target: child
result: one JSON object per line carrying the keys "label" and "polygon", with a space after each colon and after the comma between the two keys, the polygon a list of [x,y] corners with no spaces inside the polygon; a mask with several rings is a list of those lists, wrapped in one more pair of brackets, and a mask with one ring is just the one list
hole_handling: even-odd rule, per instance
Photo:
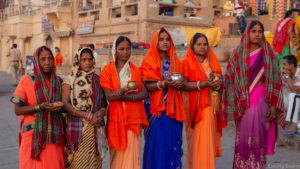
{"label": "child", "polygon": [[285,131],[284,136],[288,137],[293,136],[299,134],[297,129],[298,115],[300,109],[299,105],[300,105],[299,99],[300,101],[300,72],[299,68],[297,71],[297,60],[295,56],[293,55],[288,55],[283,58],[283,69],[282,76],[284,87],[283,91],[284,93],[284,100],[285,108],[287,111],[286,117],[286,121],[291,122],[290,129]]}

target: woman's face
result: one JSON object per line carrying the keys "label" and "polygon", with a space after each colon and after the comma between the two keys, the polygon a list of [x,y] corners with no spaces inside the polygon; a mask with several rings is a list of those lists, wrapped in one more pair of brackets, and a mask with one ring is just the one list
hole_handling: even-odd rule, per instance
{"label": "woman's face", "polygon": [[258,44],[262,41],[263,37],[263,33],[264,33],[262,29],[259,24],[257,24],[253,26],[251,30],[250,28],[250,33],[249,40],[250,38],[250,43],[254,44]]}
{"label": "woman's face", "polygon": [[204,56],[207,52],[208,48],[208,44],[205,38],[203,37],[201,37],[197,39],[193,46],[193,49],[195,54],[200,56]]}
{"label": "woman's face", "polygon": [[81,55],[80,60],[80,69],[86,72],[88,72],[92,69],[94,64],[94,60],[92,56],[89,52],[85,52]]}
{"label": "woman's face", "polygon": [[165,32],[161,32],[159,35],[158,42],[158,50],[163,52],[167,52],[169,50],[170,46],[170,39],[169,35]]}
{"label": "woman's face", "polygon": [[119,43],[116,49],[116,58],[118,61],[127,62],[129,59],[131,55],[131,47],[129,43],[130,42],[124,41],[120,43]]}
{"label": "woman's face", "polygon": [[42,71],[47,74],[48,73],[52,72],[54,65],[54,61],[52,56],[48,50],[43,50],[39,55],[39,63],[41,66],[42,67]]}

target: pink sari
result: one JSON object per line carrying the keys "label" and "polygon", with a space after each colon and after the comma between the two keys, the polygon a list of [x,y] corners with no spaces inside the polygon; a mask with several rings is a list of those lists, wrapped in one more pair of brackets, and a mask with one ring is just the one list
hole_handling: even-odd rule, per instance
{"label": "pink sari", "polygon": [[[277,136],[277,127],[275,122],[271,122],[268,127],[267,113],[269,109],[268,103],[265,100],[265,84],[260,86],[256,87],[257,84],[263,76],[263,74],[259,76],[258,73],[263,65],[262,48],[251,52],[250,57],[250,84],[255,83],[253,90],[250,92],[249,101],[250,105],[243,115],[237,120],[236,125],[236,130],[235,151],[233,168],[235,169],[266,168],[266,154],[275,154],[275,144]],[[258,78],[258,81],[254,80]]]}

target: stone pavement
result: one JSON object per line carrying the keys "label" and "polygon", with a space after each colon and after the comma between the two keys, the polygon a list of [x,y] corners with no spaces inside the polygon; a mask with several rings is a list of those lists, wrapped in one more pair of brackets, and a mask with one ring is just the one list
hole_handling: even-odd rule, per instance
{"label": "stone pavement", "polygon": [[[14,106],[9,101],[10,98],[14,89],[10,84],[12,84],[11,78],[6,74],[0,71],[0,169],[18,169],[18,119],[14,112]],[[268,156],[268,168],[273,169],[300,169],[300,152],[290,149],[282,147],[278,147],[276,155]],[[234,129],[232,126],[227,128],[224,132],[222,139],[223,153],[223,157],[217,159],[216,169],[231,169],[232,165],[234,149]],[[103,161],[103,169],[109,169],[109,152]],[[184,140],[183,149],[186,154],[186,143]],[[185,164],[185,153],[183,159],[183,164]],[[185,141],[185,133],[183,133],[184,139]]]}

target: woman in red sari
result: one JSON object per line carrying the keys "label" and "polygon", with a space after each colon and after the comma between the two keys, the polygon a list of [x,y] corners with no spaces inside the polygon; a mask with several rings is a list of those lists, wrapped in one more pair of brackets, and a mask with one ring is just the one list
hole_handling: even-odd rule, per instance
{"label": "woman in red sari", "polygon": [[19,161],[20,169],[61,169],[65,168],[65,152],[64,148],[65,122],[61,112],[61,106],[56,107],[51,105],[52,103],[61,101],[61,90],[62,80],[55,74],[54,58],[50,48],[43,46],[38,48],[34,54],[34,75],[26,75],[22,77],[19,84],[14,93],[14,95],[11,100],[15,105],[15,113],[19,116],[20,132],[20,140]]}

